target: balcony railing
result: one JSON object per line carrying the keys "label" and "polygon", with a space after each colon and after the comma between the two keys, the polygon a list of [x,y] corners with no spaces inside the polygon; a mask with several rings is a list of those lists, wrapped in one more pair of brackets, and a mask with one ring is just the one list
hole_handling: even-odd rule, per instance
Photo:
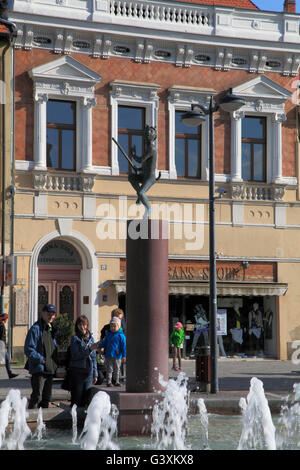
{"label": "balcony railing", "polygon": [[33,186],[35,190],[42,191],[69,191],[90,192],[93,190],[95,175],[83,174],[65,175],[67,174],[54,174],[43,172],[34,172],[33,175]]}
{"label": "balcony railing", "polygon": [[110,12],[113,16],[118,17],[129,18],[148,21],[155,21],[174,24],[186,24],[198,26],[205,25],[209,26],[213,25],[213,15],[208,8],[196,6],[192,7],[189,4],[184,7],[181,5],[178,6],[165,3],[157,4],[157,3],[121,0],[110,1]]}
{"label": "balcony railing", "polygon": [[286,186],[279,184],[261,184],[247,183],[241,182],[243,183],[231,183],[231,198],[235,200],[256,201],[262,200],[265,201],[269,200],[274,201],[281,201],[284,197]]}

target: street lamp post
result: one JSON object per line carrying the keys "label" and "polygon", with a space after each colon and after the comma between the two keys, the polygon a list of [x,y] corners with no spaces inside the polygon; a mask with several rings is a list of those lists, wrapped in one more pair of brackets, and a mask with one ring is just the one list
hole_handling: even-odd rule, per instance
{"label": "street lamp post", "polygon": [[213,115],[220,107],[226,111],[231,112],[236,111],[244,105],[245,101],[237,96],[233,95],[231,92],[220,100],[218,105],[211,95],[209,106],[197,105],[192,105],[192,110],[182,115],[181,120],[184,124],[191,126],[199,126],[205,119],[206,114],[209,118],[209,254],[210,276],[209,314],[210,328],[210,356],[211,386],[210,391],[215,394],[219,392],[218,375],[218,361],[217,338],[217,296],[216,273],[215,224],[215,173],[214,169],[215,165],[214,158],[214,122]]}

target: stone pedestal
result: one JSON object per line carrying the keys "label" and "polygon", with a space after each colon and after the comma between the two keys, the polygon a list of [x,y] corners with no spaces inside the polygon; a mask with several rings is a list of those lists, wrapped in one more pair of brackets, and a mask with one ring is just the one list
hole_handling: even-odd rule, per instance
{"label": "stone pedestal", "polygon": [[164,380],[168,380],[168,359],[169,345],[168,308],[168,226],[166,221],[145,219],[137,221],[128,221],[127,228],[126,257],[126,305],[127,327],[126,333],[127,339],[126,392],[135,394],[137,400],[137,393],[151,393],[164,389],[159,380],[159,373],[163,376]]}
{"label": "stone pedestal", "polygon": [[161,394],[153,393],[133,393],[108,391],[110,397],[111,403],[116,405],[119,411],[118,424],[118,436],[150,436],[151,434],[152,416],[153,408],[156,402],[160,401],[162,398]]}

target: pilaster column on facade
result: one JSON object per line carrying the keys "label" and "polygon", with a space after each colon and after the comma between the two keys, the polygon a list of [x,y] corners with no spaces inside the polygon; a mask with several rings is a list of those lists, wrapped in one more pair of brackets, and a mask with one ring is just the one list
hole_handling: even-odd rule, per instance
{"label": "pilaster column on facade", "polygon": [[82,140],[81,155],[81,172],[93,172],[92,157],[92,107],[96,105],[96,98],[88,98],[84,97],[81,101],[82,119]]}
{"label": "pilaster column on facade", "polygon": [[34,96],[34,170],[47,171],[47,154],[46,131],[46,124],[47,120],[46,109],[48,97],[46,93],[36,93]]}
{"label": "pilaster column on facade", "polygon": [[272,183],[282,183],[282,122],[286,120],[286,113],[276,113],[272,115],[273,137],[273,150],[274,154],[273,163],[273,172]]}
{"label": "pilaster column on facade", "polygon": [[236,111],[231,114],[231,182],[242,182],[242,120],[246,114],[240,111]]}

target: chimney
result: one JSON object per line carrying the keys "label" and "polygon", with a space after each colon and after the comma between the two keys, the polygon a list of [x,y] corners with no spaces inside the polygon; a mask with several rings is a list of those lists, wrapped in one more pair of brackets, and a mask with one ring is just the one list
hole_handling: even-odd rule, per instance
{"label": "chimney", "polygon": [[296,0],[284,0],[284,12],[291,13],[296,13]]}

